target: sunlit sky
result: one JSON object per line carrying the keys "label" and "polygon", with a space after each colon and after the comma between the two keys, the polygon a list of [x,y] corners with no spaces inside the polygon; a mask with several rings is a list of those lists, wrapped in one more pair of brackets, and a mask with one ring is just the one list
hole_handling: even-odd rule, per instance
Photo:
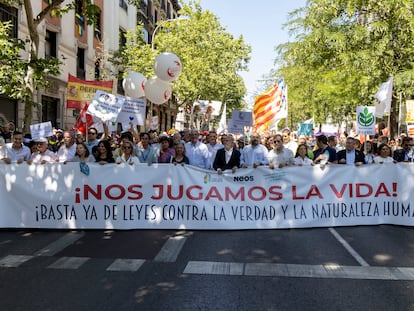
{"label": "sunlit sky", "polygon": [[251,1],[229,0],[200,0],[200,4],[204,10],[208,10],[214,13],[219,19],[222,26],[227,27],[227,31],[237,37],[243,35],[244,41],[252,47],[251,59],[249,63],[249,71],[241,73],[248,91],[246,100],[250,101],[253,95],[256,94],[261,85],[258,81],[274,67],[274,60],[276,55],[275,48],[278,45],[289,41],[289,37],[287,29],[283,29],[283,24],[287,22],[288,18],[288,13],[306,5],[306,0],[291,0],[287,1],[279,0],[261,0]]}

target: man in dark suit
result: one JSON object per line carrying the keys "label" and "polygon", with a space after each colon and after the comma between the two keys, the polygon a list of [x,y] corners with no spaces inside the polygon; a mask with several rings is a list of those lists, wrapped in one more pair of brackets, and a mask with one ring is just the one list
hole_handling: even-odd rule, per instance
{"label": "man in dark suit", "polygon": [[227,169],[231,169],[233,173],[240,167],[240,157],[241,155],[239,151],[235,148],[234,143],[234,139],[232,135],[227,135],[222,138],[223,145],[224,143],[224,148],[217,150],[217,152],[213,164],[213,168],[220,174]]}
{"label": "man in dark suit", "polygon": [[355,149],[355,139],[352,137],[348,136],[346,140],[346,142],[345,149],[337,152],[337,156],[338,164],[342,164],[359,165],[365,164],[365,157],[363,152],[359,150]]}

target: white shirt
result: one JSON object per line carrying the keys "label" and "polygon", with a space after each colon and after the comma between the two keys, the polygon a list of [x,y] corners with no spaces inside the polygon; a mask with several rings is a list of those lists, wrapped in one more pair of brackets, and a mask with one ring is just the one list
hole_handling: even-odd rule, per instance
{"label": "white shirt", "polygon": [[189,142],[185,144],[186,152],[187,157],[189,158],[190,164],[201,168],[208,169],[212,166],[209,160],[209,152],[207,146],[203,143],[198,141],[195,145],[190,142]]}
{"label": "white shirt", "polygon": [[25,145],[21,145],[21,148],[17,150],[12,147],[13,143],[8,143],[2,148],[6,147],[8,155],[12,163],[14,163],[18,161],[19,159],[23,159],[25,161],[29,160],[31,157],[31,153],[30,149],[26,146]]}
{"label": "white shirt", "polygon": [[279,152],[276,151],[278,150],[273,149],[268,153],[268,157],[269,163],[271,163],[275,165],[275,167],[279,166],[279,164],[286,164],[290,165],[294,164],[294,157],[293,152],[289,149],[285,147],[283,147],[283,149]]}
{"label": "white shirt", "polygon": [[9,158],[8,155],[8,151],[5,146],[0,146],[0,160],[5,158]]}
{"label": "white shirt", "polygon": [[293,154],[295,154],[297,150],[298,146],[297,142],[293,141],[294,140],[290,140],[290,141],[282,145],[286,148],[292,151]]}
{"label": "white shirt", "polygon": [[393,161],[394,161],[392,157],[389,157],[389,156],[385,158],[380,156],[376,156],[375,158],[374,156],[373,163],[378,164],[389,163],[393,163]]}
{"label": "white shirt", "polygon": [[231,150],[225,150],[225,157],[226,165],[230,160],[233,152],[233,148],[229,149]]}
{"label": "white shirt", "polygon": [[266,147],[260,144],[256,145],[257,146],[248,145],[244,147],[243,152],[241,158],[241,165],[246,164],[247,164],[248,167],[252,167],[254,163],[256,163],[260,162],[261,165],[268,165],[268,151]]}
{"label": "white shirt", "polygon": [[41,155],[38,151],[34,153],[33,153],[30,159],[34,163],[39,163],[43,161],[50,162],[55,162],[55,161],[57,158],[56,154],[51,151],[52,150],[46,149],[46,151],[42,154]]}
{"label": "white shirt", "polygon": [[217,150],[224,148],[224,145],[220,143],[216,143],[214,146],[209,143],[210,144],[206,144],[207,148],[208,148],[209,156],[209,162],[211,163],[211,167],[213,163],[217,152]]}
{"label": "white shirt", "polygon": [[116,159],[117,164],[118,162],[130,164],[139,164],[140,162],[141,161],[137,158],[139,157],[134,156],[130,156],[128,160],[126,160],[124,155],[120,156],[119,155]]}
{"label": "white shirt", "polygon": [[75,143],[72,145],[68,149],[64,143],[59,149],[57,153],[57,156],[59,160],[59,162],[63,162],[67,161],[70,162],[74,162],[75,160],[76,149],[76,145]]}
{"label": "white shirt", "polygon": [[353,151],[346,151],[346,164],[349,165],[354,165],[355,163],[355,150],[351,150]]}
{"label": "white shirt", "polygon": [[308,165],[312,165],[313,162],[312,161],[310,158],[306,157],[302,159],[303,158],[299,156],[295,158],[295,165],[304,166]]}

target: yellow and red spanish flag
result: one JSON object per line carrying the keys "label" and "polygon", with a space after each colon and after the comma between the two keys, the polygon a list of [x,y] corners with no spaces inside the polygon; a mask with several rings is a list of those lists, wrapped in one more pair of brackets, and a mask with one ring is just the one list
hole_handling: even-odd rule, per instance
{"label": "yellow and red spanish flag", "polygon": [[283,77],[279,82],[268,89],[262,94],[256,97],[255,100],[253,112],[255,121],[255,126],[257,131],[261,132],[270,129],[274,125],[280,120],[287,117],[287,95],[285,83]]}
{"label": "yellow and red spanish flag", "polygon": [[81,110],[85,104],[89,104],[92,100],[97,90],[104,91],[108,93],[112,93],[113,85],[113,81],[102,81],[86,80],[80,79],[69,74],[68,78],[68,82],[67,103],[66,107]]}

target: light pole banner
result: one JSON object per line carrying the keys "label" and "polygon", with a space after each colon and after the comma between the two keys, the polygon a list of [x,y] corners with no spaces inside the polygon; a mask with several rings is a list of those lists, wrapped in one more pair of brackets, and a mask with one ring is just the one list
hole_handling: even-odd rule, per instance
{"label": "light pole banner", "polygon": [[0,164],[0,228],[108,229],[216,229],[220,230],[241,229],[272,229],[390,224],[410,226],[414,225],[414,184],[411,179],[414,173],[414,164],[408,163],[373,164],[356,167],[347,165],[330,165],[322,169],[318,166],[287,167],[273,170],[266,167],[251,169],[240,169],[234,174],[226,172],[222,175],[187,165],[155,164],[151,166],[140,164],[135,166],[89,163],[90,176],[82,174],[78,163],[53,163],[41,165]]}

